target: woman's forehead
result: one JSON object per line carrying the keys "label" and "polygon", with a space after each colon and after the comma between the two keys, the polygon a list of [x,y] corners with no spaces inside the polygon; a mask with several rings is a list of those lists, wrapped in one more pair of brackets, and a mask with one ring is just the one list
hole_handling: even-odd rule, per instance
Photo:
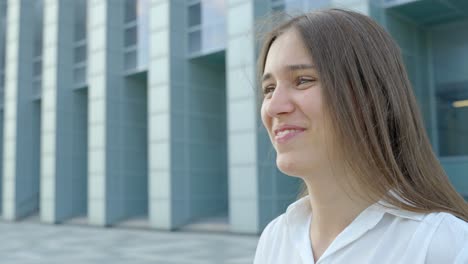
{"label": "woman's forehead", "polygon": [[276,38],[271,45],[266,57],[264,73],[267,73],[271,71],[288,70],[295,70],[311,68],[314,64],[312,59],[305,45],[299,32],[294,28],[283,33]]}

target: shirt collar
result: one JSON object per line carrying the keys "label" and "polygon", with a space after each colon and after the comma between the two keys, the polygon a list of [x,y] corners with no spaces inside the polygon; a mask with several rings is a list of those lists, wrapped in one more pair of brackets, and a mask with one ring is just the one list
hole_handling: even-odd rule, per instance
{"label": "shirt collar", "polygon": [[420,221],[424,218],[425,214],[406,210],[399,208],[383,200],[382,200],[375,204],[374,203],[375,206],[386,213],[388,213],[398,217],[409,219],[413,220]]}
{"label": "shirt collar", "polygon": [[[286,211],[286,217],[289,224],[304,224],[308,221],[311,216],[311,211],[309,199],[309,195],[307,195],[289,205]],[[381,211],[384,213],[388,213],[400,217],[419,221],[424,218],[424,214],[410,211],[402,209],[383,200],[381,200],[376,203],[370,206],[366,210],[372,207],[374,211],[375,210]]]}
{"label": "shirt collar", "polygon": [[[423,214],[409,211],[403,210],[382,200],[367,208],[356,217],[351,224],[340,233],[320,258],[323,259],[356,240],[378,224],[385,213],[404,218],[421,221],[424,216]],[[287,231],[290,239],[299,253],[304,263],[314,263],[309,234],[310,223],[312,215],[311,208],[308,195],[291,204],[287,209],[285,214]]]}
{"label": "shirt collar", "polygon": [[290,205],[288,207],[285,214],[286,222],[286,231],[288,235],[290,240],[299,254],[301,258],[303,263],[314,263],[314,260],[311,249],[311,244],[309,236],[309,230],[311,218],[311,208],[309,200],[309,196],[308,195],[296,201]]}

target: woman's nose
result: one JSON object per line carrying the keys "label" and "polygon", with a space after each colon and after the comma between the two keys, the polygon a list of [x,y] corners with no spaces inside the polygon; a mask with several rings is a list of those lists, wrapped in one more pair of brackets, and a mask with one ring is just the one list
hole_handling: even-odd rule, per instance
{"label": "woman's nose", "polygon": [[267,109],[268,114],[273,117],[290,113],[295,110],[294,109],[294,104],[293,104],[290,92],[289,93],[288,88],[283,86],[284,87],[276,87],[276,88],[272,94],[272,96],[269,101],[269,103]]}

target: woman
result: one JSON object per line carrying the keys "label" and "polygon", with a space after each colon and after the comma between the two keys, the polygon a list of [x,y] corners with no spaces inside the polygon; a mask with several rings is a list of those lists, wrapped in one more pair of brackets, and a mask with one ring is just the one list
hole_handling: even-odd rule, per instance
{"label": "woman", "polygon": [[464,263],[468,262],[468,205],[452,186],[431,149],[398,47],[387,33],[368,17],[349,11],[332,9],[307,14],[294,18],[275,29],[266,37],[259,61],[259,73],[263,96],[261,116],[277,154],[277,165],[284,174],[301,178],[305,184],[305,196],[289,206],[285,213],[273,220],[264,230],[259,241],[254,264],[297,263]]}

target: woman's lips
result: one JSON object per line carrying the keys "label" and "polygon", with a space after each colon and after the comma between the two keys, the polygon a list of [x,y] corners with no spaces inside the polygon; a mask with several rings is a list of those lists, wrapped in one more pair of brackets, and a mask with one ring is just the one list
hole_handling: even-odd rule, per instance
{"label": "woman's lips", "polygon": [[287,130],[282,130],[276,133],[275,137],[275,141],[278,143],[285,143],[289,141],[296,136],[300,134],[305,131],[302,129],[285,129]]}

